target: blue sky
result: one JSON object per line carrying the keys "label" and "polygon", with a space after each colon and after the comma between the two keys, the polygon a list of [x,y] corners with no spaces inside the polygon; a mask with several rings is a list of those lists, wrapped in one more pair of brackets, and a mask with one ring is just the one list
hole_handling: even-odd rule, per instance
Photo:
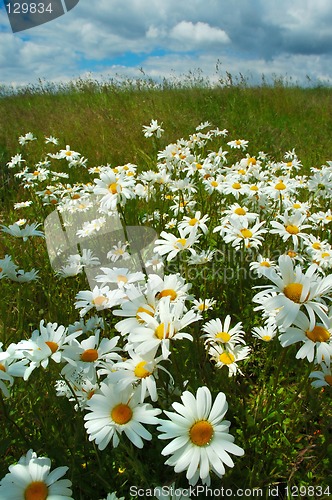
{"label": "blue sky", "polygon": [[[0,84],[23,85],[36,82],[40,79],[58,82],[64,82],[89,75],[96,79],[106,79],[114,77],[134,78],[142,76],[141,67],[146,76],[157,79],[184,75],[199,68],[213,82],[228,71],[234,76],[243,74],[252,82],[260,82],[263,74],[267,80],[281,76],[301,84],[307,83],[307,75],[315,82],[332,83],[332,2],[328,0],[213,0],[193,0],[189,3],[175,0],[82,0],[67,14],[41,26],[13,34],[4,7],[4,2],[0,0]],[[216,71],[218,61],[220,70]]]}

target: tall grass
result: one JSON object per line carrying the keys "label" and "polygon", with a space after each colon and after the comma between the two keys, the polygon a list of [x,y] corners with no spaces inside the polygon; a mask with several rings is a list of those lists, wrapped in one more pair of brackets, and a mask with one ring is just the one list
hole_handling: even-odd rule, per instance
{"label": "tall grass", "polygon": [[60,139],[61,143],[73,145],[78,149],[84,151],[91,164],[140,162],[139,150],[149,151],[150,145],[141,135],[141,125],[154,116],[164,124],[166,132],[165,140],[171,142],[182,136],[187,137],[199,122],[206,120],[221,128],[227,127],[231,135],[247,137],[254,148],[268,151],[276,158],[283,152],[293,148],[300,152],[303,163],[309,167],[318,166],[325,161],[331,147],[329,134],[332,127],[332,90],[328,88],[303,88],[276,83],[272,86],[264,85],[251,87],[241,84],[212,88],[189,79],[187,84],[178,85],[167,82],[160,86],[139,82],[101,84],[93,81],[83,81],[52,88],[44,85],[23,90],[17,95],[11,95],[0,99],[0,150],[6,154],[5,159],[17,149],[16,137],[31,129],[37,135],[52,134]]}

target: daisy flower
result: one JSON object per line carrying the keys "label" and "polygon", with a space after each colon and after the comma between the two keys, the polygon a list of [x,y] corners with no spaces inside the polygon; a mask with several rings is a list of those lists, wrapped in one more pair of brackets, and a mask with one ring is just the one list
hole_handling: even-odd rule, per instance
{"label": "daisy flower", "polygon": [[120,289],[126,288],[130,285],[138,282],[144,280],[145,277],[143,273],[141,272],[130,273],[127,268],[118,268],[116,267],[112,268],[104,267],[100,267],[101,271],[105,274],[97,275],[94,279],[99,283],[112,285],[114,284]]}
{"label": "daisy flower", "polygon": [[229,209],[225,210],[224,213],[226,215],[227,219],[232,218],[236,219],[237,218],[245,218],[249,220],[251,222],[255,221],[258,217],[258,214],[254,212],[249,212],[248,208],[245,206],[235,203],[230,206]]}
{"label": "daisy flower", "polygon": [[152,435],[142,424],[156,425],[160,422],[157,417],[162,411],[154,408],[148,403],[140,403],[141,394],[139,389],[134,390],[130,387],[120,389],[116,384],[108,384],[102,381],[99,393],[94,394],[88,403],[86,408],[89,412],[84,417],[86,430],[89,435],[89,441],[95,441],[100,450],[104,450],[112,440],[112,447],[117,447],[119,443],[121,434],[124,433],[128,438],[136,447],[141,448],[144,446],[143,439],[148,440],[152,440]]}
{"label": "daisy flower", "polygon": [[225,348],[227,347],[232,348],[238,343],[246,344],[243,338],[244,332],[242,329],[242,322],[238,322],[234,327],[230,328],[231,322],[231,316],[227,315],[223,323],[219,318],[213,319],[206,323],[203,327],[203,331],[205,332],[202,336],[205,340],[205,344],[223,344]]}
{"label": "daisy flower", "polygon": [[102,196],[101,201],[100,199],[101,208],[108,210],[116,210],[118,202],[124,204],[127,199],[133,198],[134,194],[132,190],[135,184],[135,180],[124,176],[123,174],[116,174],[109,166],[100,173],[100,179],[93,179],[96,185],[94,188],[94,193]]}
{"label": "daisy flower", "polygon": [[153,402],[158,400],[156,381],[158,369],[166,370],[158,364],[163,358],[160,356],[156,359],[153,353],[147,353],[143,356],[138,355],[130,348],[129,353],[130,358],[119,362],[113,365],[112,370],[108,375],[110,382],[115,383],[121,388],[125,388],[129,386],[135,387],[136,386],[140,388],[141,398],[140,400],[142,404],[148,394]]}
{"label": "daisy flower", "polygon": [[188,237],[184,230],[179,229],[179,237],[167,232],[162,231],[160,235],[163,239],[157,239],[155,242],[155,246],[154,251],[162,256],[167,254],[167,261],[171,260],[180,252],[187,250],[192,254],[194,254],[197,252],[191,247],[198,241],[199,237],[195,232],[191,232]]}
{"label": "daisy flower", "polygon": [[194,227],[195,229],[199,228],[205,234],[207,233],[208,229],[206,223],[209,219],[208,215],[201,216],[201,211],[196,211],[194,217],[191,218],[186,216],[183,217],[182,221],[179,222],[178,227],[179,229],[183,230],[183,234],[186,235],[191,233]]}
{"label": "daisy flower", "polygon": [[119,349],[117,343],[120,337],[118,336],[112,337],[111,339],[105,338],[100,339],[100,332],[98,329],[95,334],[80,342],[76,340],[70,342],[70,344],[65,346],[63,350],[62,357],[67,363],[62,370],[62,375],[66,377],[71,375],[76,371],[81,372],[91,383],[95,384],[97,380],[97,375],[100,369],[107,365],[109,369],[112,369],[114,361],[119,361],[121,358],[118,353]]}
{"label": "daisy flower", "polygon": [[121,316],[126,318],[116,323],[115,328],[123,335],[129,334],[132,329],[145,323],[145,322],[141,317],[141,313],[145,313],[153,317],[155,313],[156,305],[157,301],[155,296],[156,292],[147,285],[147,289],[143,290],[139,287],[131,286],[126,289],[126,296],[121,305],[121,309],[117,309],[113,310],[113,316]]}
{"label": "daisy flower", "polygon": [[148,138],[153,136],[154,135],[158,138],[160,138],[162,134],[164,131],[165,130],[161,128],[162,124],[162,122],[160,126],[157,121],[158,120],[151,120],[151,122],[149,126],[143,126],[143,132],[145,137]]}
{"label": "daisy flower", "polygon": [[41,320],[39,330],[34,330],[29,340],[21,340],[16,346],[16,356],[21,359],[25,359],[29,361],[29,367],[26,367],[24,375],[24,380],[27,380],[34,369],[42,366],[45,370],[47,367],[50,359],[57,363],[62,362],[62,352],[65,344],[78,336],[81,332],[74,332],[68,335],[65,327],[56,323],[48,323],[45,327],[44,320]]}
{"label": "daisy flower", "polygon": [[268,279],[273,282],[273,284],[255,288],[263,288],[265,289],[254,296],[253,301],[261,305],[255,310],[262,309],[268,313],[276,310],[276,321],[278,325],[284,328],[288,328],[295,320],[301,308],[304,308],[308,314],[310,319],[310,328],[313,328],[316,322],[315,317],[316,314],[325,325],[329,325],[329,319],[327,315],[327,307],[323,300],[326,293],[331,291],[332,287],[332,275],[322,278],[317,273],[317,265],[311,265],[304,275],[300,265],[294,266],[292,259],[287,255],[283,255],[279,257],[278,264],[279,270],[272,268],[268,268],[264,276]]}
{"label": "daisy flower", "polygon": [[78,369],[69,375],[64,379],[59,380],[55,382],[56,395],[59,397],[67,397],[68,400],[75,403],[74,408],[76,412],[80,409],[85,409],[86,405],[93,395],[95,393],[99,390],[99,386],[98,382],[94,383],[87,379],[82,371]]}
{"label": "daisy flower", "polygon": [[252,333],[253,337],[255,337],[265,342],[269,342],[276,336],[277,332],[276,326],[272,324],[267,324],[262,327],[256,327],[252,328]]}
{"label": "daisy flower", "polygon": [[199,298],[200,299],[194,299],[193,302],[193,310],[195,310],[201,313],[203,313],[208,310],[211,309],[213,309],[216,303],[216,300],[207,298],[203,299]]}
{"label": "daisy flower", "polygon": [[186,283],[184,278],[178,273],[164,276],[163,278],[158,275],[150,275],[148,281],[148,285],[155,294],[156,298],[159,300],[164,297],[169,297],[171,301],[182,300],[190,299],[188,292],[192,285],[191,283]]}
{"label": "daisy flower", "polygon": [[216,368],[221,368],[225,365],[229,371],[229,377],[236,375],[237,371],[242,375],[244,375],[238,367],[237,362],[248,358],[251,349],[247,346],[243,346],[237,345],[228,347],[221,344],[212,343],[208,349],[208,353],[212,361],[214,361]]}
{"label": "daisy flower", "polygon": [[322,370],[318,371],[314,371],[310,373],[309,378],[317,379],[310,383],[312,387],[316,388],[320,388],[326,386],[332,386],[332,379],[331,366],[327,366],[323,361],[320,366]]}
{"label": "daisy flower", "polygon": [[299,246],[299,238],[305,241],[307,240],[308,236],[303,230],[312,227],[307,224],[303,224],[307,217],[306,214],[301,214],[301,212],[295,212],[294,214],[290,214],[287,212],[283,215],[279,215],[277,218],[282,222],[275,221],[271,221],[271,226],[274,228],[270,230],[270,234],[278,234],[282,239],[285,242],[291,238],[295,249]]}
{"label": "daisy flower", "polygon": [[65,159],[69,162],[80,157],[78,156],[82,156],[78,152],[71,150],[71,149],[69,145],[66,145],[66,149],[62,150],[58,153],[58,158],[61,159]]}
{"label": "daisy flower", "polygon": [[49,499],[66,500],[73,500],[71,487],[72,483],[67,479],[59,479],[66,474],[68,467],[59,467],[51,471],[51,460],[46,457],[38,457],[34,451],[30,449],[24,457],[23,455],[17,464],[9,466],[9,471],[0,483],[0,498],[8,500],[45,500]]}
{"label": "daisy flower", "polygon": [[240,149],[244,150],[247,148],[249,141],[241,139],[236,139],[238,140],[234,140],[227,142],[227,146],[228,145],[232,148],[236,149]]}
{"label": "daisy flower", "polygon": [[239,199],[240,195],[244,195],[248,193],[248,185],[240,182],[238,181],[240,180],[233,176],[227,176],[227,177],[224,181],[221,187],[221,192],[226,195],[232,194],[235,198],[235,199]]}
{"label": "daisy flower", "polygon": [[297,185],[297,181],[287,176],[282,176],[284,177],[273,178],[264,189],[264,193],[268,195],[270,199],[277,200],[283,199],[287,195],[296,191],[298,187]]}
{"label": "daisy flower", "polygon": [[216,252],[215,250],[204,250],[200,252],[192,255],[188,258],[188,264],[193,266],[198,265],[204,265],[212,261],[214,256]]}
{"label": "daisy flower", "polygon": [[57,138],[56,138],[51,135],[52,136],[46,137],[45,138],[45,142],[46,144],[51,143],[55,145],[58,145],[58,141],[59,142]]}
{"label": "daisy flower", "polygon": [[14,203],[14,209],[17,210],[23,208],[29,207],[33,202],[34,201],[29,200],[27,201],[22,202]]}
{"label": "daisy flower", "polygon": [[30,142],[37,139],[34,137],[33,133],[29,132],[24,135],[25,136],[20,136],[18,140],[18,141],[20,145],[24,145],[28,142]]}
{"label": "daisy flower", "polygon": [[5,397],[9,397],[10,395],[9,391],[6,384],[13,385],[14,381],[14,377],[19,377],[23,378],[27,367],[28,360],[26,359],[18,360],[16,354],[16,345],[11,343],[5,351],[2,350],[3,343],[0,341],[0,389],[3,393]]}
{"label": "daisy flower", "polygon": [[208,387],[199,387],[195,397],[190,391],[184,391],[181,397],[182,404],[176,402],[172,404],[174,412],[164,411],[169,420],[163,420],[157,430],[161,433],[158,439],[170,439],[171,441],[162,451],[162,455],[171,455],[165,463],[173,467],[176,474],[186,470],[186,476],[190,484],[195,485],[200,478],[203,484],[210,485],[210,471],[212,470],[219,478],[225,474],[225,465],[233,468],[234,464],[230,455],[243,456],[244,450],[234,443],[234,438],[229,433],[230,422],[223,419],[228,409],[228,404],[224,393],[219,392],[212,406],[212,397]]}
{"label": "daisy flower", "polygon": [[11,225],[7,227],[8,226],[1,225],[0,227],[2,227],[2,231],[11,235],[15,237],[22,238],[24,242],[25,240],[26,242],[29,237],[35,236],[39,236],[44,237],[44,233],[36,229],[41,225],[40,223],[36,223],[28,224],[22,229],[21,228],[21,224],[19,223],[15,223]]}
{"label": "daisy flower", "polygon": [[228,224],[223,228],[225,233],[223,237],[225,243],[232,243],[232,246],[238,249],[243,245],[247,248],[256,248],[262,245],[263,235],[268,231],[262,227],[265,223],[264,221],[258,222],[251,227],[249,227],[249,223],[247,219],[245,219],[242,221],[238,219],[230,219]]}
{"label": "daisy flower", "polygon": [[147,313],[141,311],[140,316],[145,323],[144,325],[133,328],[128,337],[129,346],[131,343],[136,353],[143,355],[150,351],[156,353],[160,346],[163,358],[167,359],[170,354],[170,341],[181,340],[185,338],[192,341],[194,337],[182,330],[192,323],[200,320],[200,315],[192,310],[185,312],[185,306],[183,301],[171,302],[169,295],[160,299],[157,310],[153,318]]}
{"label": "daisy flower", "polygon": [[111,260],[112,262],[116,262],[119,258],[120,259],[126,260],[130,258],[130,254],[126,251],[129,245],[128,243],[123,243],[120,241],[118,241],[117,245],[113,245],[112,250],[110,250],[107,254],[107,258]]}
{"label": "daisy flower", "polygon": [[296,355],[297,360],[307,358],[310,363],[314,360],[318,363],[324,362],[329,368],[332,355],[332,322],[330,319],[330,324],[327,326],[320,323],[317,323],[312,327],[308,318],[301,310],[293,322],[293,326],[287,328],[286,332],[281,334],[279,337],[280,342],[283,348],[298,342],[302,342],[302,345]]}
{"label": "daisy flower", "polygon": [[257,261],[253,262],[252,261],[249,265],[250,270],[254,271],[259,276],[265,275],[266,269],[273,267],[275,267],[275,262],[270,260],[269,258],[266,258],[258,254]]}
{"label": "daisy flower", "polygon": [[120,304],[125,295],[120,289],[110,290],[108,286],[98,287],[96,285],[92,291],[88,290],[78,292],[76,296],[75,309],[81,309],[80,316],[82,317],[89,311],[95,307],[98,310],[108,309]]}
{"label": "daisy flower", "polygon": [[19,166],[21,166],[21,163],[26,161],[23,159],[21,154],[16,154],[15,156],[11,157],[11,161],[6,164],[8,167],[9,168],[13,168],[18,165]]}

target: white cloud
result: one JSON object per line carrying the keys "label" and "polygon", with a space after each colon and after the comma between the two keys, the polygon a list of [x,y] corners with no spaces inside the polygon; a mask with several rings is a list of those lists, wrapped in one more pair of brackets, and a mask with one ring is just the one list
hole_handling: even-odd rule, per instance
{"label": "white cloud", "polygon": [[[121,73],[140,77],[138,67],[134,67],[134,61],[151,76],[169,76],[185,72],[200,67],[207,76],[214,77],[216,60],[221,59],[225,71],[255,74],[287,74],[295,79],[304,78],[306,74],[323,79],[332,79],[332,2],[328,0],[268,0],[192,0],[189,9],[187,3],[176,0],[98,0],[98,5],[92,6],[91,0],[80,0],[79,4],[67,14],[53,21],[21,33],[12,34],[6,14],[0,7],[0,83],[16,82],[25,84],[43,78],[56,81],[72,79],[89,72]],[[137,56],[126,59],[127,53]]]}
{"label": "white cloud", "polygon": [[181,21],[173,27],[170,33],[170,38],[179,42],[182,47],[182,50],[203,49],[207,47],[216,46],[231,42],[226,32],[221,29],[211,26],[204,22],[200,22],[194,23],[186,21]]}

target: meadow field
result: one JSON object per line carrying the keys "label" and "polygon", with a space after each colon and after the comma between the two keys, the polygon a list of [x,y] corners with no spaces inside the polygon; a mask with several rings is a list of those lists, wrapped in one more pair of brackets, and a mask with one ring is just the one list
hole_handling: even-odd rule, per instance
{"label": "meadow field", "polygon": [[332,233],[332,89],[322,86],[302,88],[277,79],[273,85],[248,86],[244,80],[233,81],[230,76],[214,88],[193,74],[184,81],[155,84],[150,81],[104,82],[84,80],[56,86],[46,83],[16,91],[0,86],[0,455],[0,500],[44,500],[48,498],[84,500],[151,498],[298,498],[332,498],[332,370]]}

